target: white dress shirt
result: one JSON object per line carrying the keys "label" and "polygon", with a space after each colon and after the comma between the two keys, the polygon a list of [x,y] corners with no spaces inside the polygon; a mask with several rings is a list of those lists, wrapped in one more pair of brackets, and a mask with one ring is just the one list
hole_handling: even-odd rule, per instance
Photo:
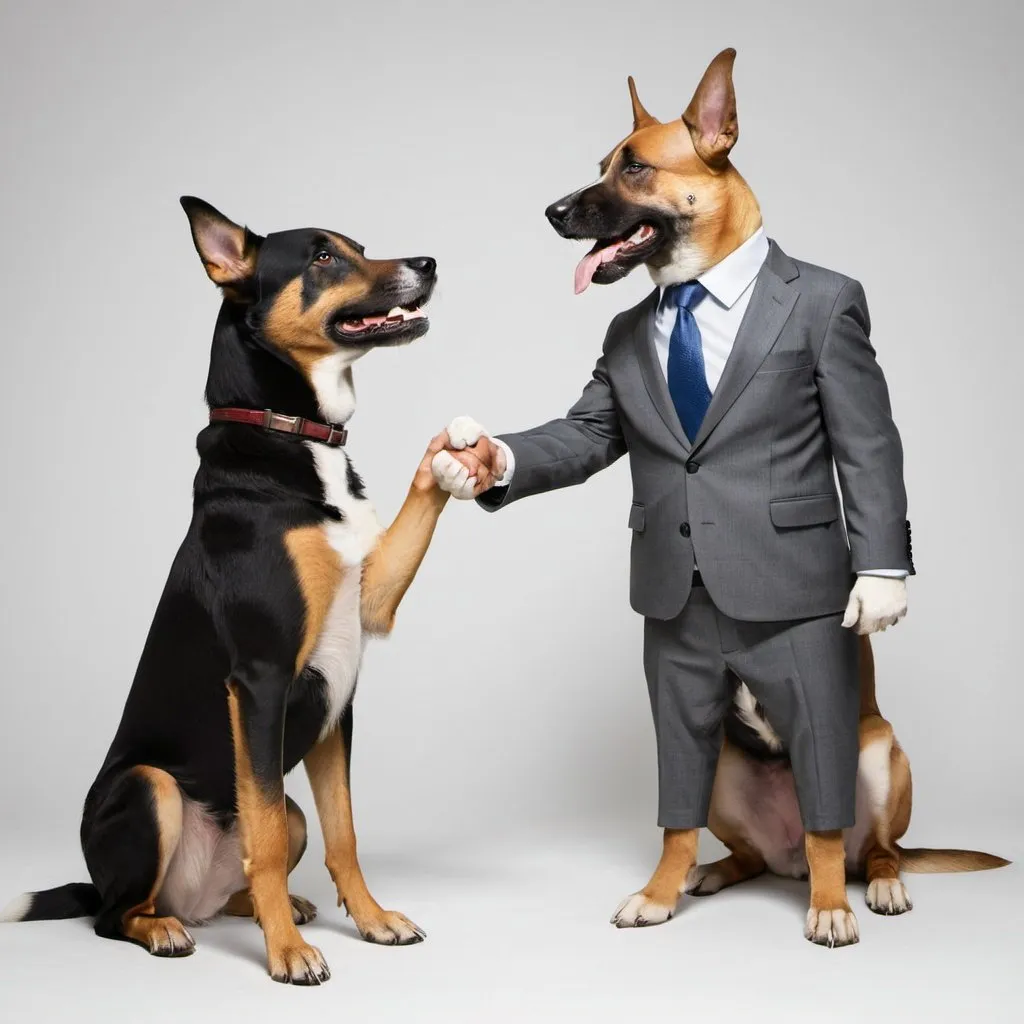
{"label": "white dress shirt", "polygon": [[[722,260],[697,278],[708,293],[691,311],[700,331],[707,383],[712,395],[720,380],[754,289],[757,277],[768,255],[770,242],[762,226],[746,241]],[[660,366],[667,379],[667,370],[670,339],[679,313],[675,303],[665,302],[665,287],[659,287],[659,302],[654,321],[654,342]],[[493,438],[506,455],[506,471],[495,486],[505,486],[511,481],[515,466],[514,453],[500,438]],[[908,574],[903,570],[871,569],[857,574],[904,577]]]}

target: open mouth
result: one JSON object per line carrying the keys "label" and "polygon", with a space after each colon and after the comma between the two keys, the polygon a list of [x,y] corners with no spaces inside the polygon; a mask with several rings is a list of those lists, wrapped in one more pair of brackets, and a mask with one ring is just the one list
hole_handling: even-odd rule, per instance
{"label": "open mouth", "polygon": [[427,316],[417,304],[409,307],[403,306],[394,306],[385,313],[372,314],[359,317],[338,319],[335,324],[338,334],[346,340],[357,341],[366,339],[381,340],[421,334],[425,332],[429,322]]}
{"label": "open mouth", "polygon": [[594,280],[598,283],[608,283],[617,280],[652,253],[660,244],[660,230],[649,223],[641,223],[630,232],[615,239],[599,239],[590,251],[579,263],[575,272],[575,294],[581,294]]}

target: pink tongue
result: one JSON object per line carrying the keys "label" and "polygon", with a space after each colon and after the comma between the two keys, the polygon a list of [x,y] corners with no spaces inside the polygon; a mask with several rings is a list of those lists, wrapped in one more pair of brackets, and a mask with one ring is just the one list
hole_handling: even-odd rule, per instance
{"label": "pink tongue", "polygon": [[623,243],[617,242],[609,246],[589,253],[581,260],[576,269],[574,282],[575,294],[581,294],[590,285],[598,267],[603,263],[611,261],[616,255]]}

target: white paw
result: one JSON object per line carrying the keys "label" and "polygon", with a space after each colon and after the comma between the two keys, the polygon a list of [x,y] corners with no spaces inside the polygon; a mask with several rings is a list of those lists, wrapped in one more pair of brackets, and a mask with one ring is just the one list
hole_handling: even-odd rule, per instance
{"label": "white paw", "polygon": [[611,918],[611,923],[619,928],[642,927],[661,924],[672,918],[675,912],[675,905],[670,906],[654,902],[642,892],[637,892],[624,899]]}
{"label": "white paw", "polygon": [[812,908],[808,911],[805,928],[805,938],[814,943],[831,948],[853,944],[859,942],[859,927],[855,915],[847,908],[819,910]]}
{"label": "white paw", "polygon": [[461,449],[474,444],[483,436],[487,434],[485,428],[470,416],[460,416],[453,419],[447,428],[451,448]]}
{"label": "white paw", "polygon": [[432,474],[439,487],[461,501],[473,498],[477,480],[476,476],[470,476],[469,470],[464,466],[449,451],[441,451],[434,455],[431,464]]}
{"label": "white paw", "polygon": [[866,893],[866,903],[873,912],[885,915],[896,915],[904,913],[912,909],[913,905],[906,888],[899,879],[876,879],[869,883]]}

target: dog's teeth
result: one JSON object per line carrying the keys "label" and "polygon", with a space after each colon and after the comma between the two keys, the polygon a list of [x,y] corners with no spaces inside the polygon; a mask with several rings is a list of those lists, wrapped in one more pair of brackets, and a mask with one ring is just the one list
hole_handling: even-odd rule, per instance
{"label": "dog's teeth", "polygon": [[389,318],[403,315],[403,308],[397,305],[388,311],[387,316]]}

